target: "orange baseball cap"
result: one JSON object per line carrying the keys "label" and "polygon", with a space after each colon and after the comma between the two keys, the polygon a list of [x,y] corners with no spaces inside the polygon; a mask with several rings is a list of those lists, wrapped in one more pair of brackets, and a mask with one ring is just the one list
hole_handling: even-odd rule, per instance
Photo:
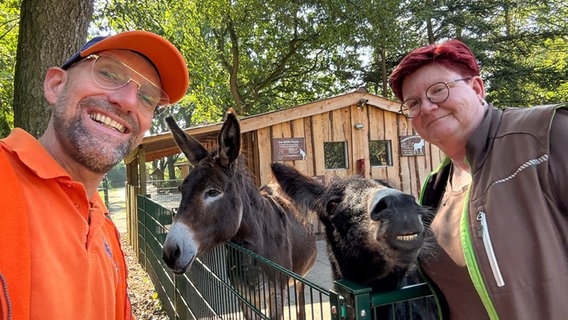
{"label": "orange baseball cap", "polygon": [[67,60],[60,68],[67,69],[73,64],[94,53],[106,50],[112,50],[121,49],[134,51],[146,57],[155,67],[160,77],[162,89],[168,96],[170,103],[174,103],[180,100],[186,93],[189,82],[188,70],[185,60],[177,48],[167,40],[156,34],[145,31],[138,30],[134,31],[128,31],[110,36],[97,36],[90,40],[76,53]]}

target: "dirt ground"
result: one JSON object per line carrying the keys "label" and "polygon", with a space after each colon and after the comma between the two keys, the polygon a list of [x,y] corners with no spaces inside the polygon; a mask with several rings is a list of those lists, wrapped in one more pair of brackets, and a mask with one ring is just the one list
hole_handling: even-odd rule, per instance
{"label": "dirt ground", "polygon": [[135,319],[140,320],[167,320],[169,319],[158,298],[157,293],[148,275],[138,262],[136,256],[127,240],[126,225],[125,202],[125,193],[124,188],[117,188],[109,191],[109,209],[111,216],[119,231],[128,269],[128,276],[129,294]]}
{"label": "dirt ground", "polygon": [[126,240],[126,234],[121,233],[121,237],[124,253],[125,251],[126,262],[128,266],[128,275],[129,295],[135,319],[140,320],[167,320],[169,319],[158,298],[158,296],[150,279],[147,274],[138,262],[136,257],[130,246]]}

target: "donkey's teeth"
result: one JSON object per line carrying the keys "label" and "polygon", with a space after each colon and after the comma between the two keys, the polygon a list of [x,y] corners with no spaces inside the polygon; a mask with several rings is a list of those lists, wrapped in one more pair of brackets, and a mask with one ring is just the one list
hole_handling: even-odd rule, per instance
{"label": "donkey's teeth", "polygon": [[397,240],[405,241],[409,241],[414,240],[419,236],[417,234],[413,234],[411,235],[401,235],[397,236]]}

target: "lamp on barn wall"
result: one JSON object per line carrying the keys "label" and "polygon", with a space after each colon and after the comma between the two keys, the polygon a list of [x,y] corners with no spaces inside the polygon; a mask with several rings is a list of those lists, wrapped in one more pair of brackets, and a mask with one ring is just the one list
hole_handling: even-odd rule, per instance
{"label": "lamp on barn wall", "polygon": [[354,125],[355,129],[356,129],[360,130],[364,128],[364,124],[362,123],[357,123]]}
{"label": "lamp on barn wall", "polygon": [[366,105],[368,101],[368,99],[360,99],[358,103],[357,104],[357,108],[359,109],[363,109]]}

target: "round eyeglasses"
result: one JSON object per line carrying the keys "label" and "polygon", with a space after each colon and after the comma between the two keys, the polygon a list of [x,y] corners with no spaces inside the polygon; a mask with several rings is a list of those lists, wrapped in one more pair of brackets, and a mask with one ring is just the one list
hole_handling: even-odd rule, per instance
{"label": "round eyeglasses", "polygon": [[[162,111],[164,107],[169,104],[169,97],[163,90],[134,69],[120,61],[110,56],[102,55],[101,56],[93,54],[85,59],[94,59],[91,72],[94,82],[102,88],[106,89],[115,90],[123,87],[131,81],[137,85],[138,89],[137,94],[138,104],[145,113],[150,114],[156,114]],[[141,83],[132,78],[133,72],[146,81]]]}
{"label": "round eyeglasses", "polygon": [[[444,82],[437,82],[428,87],[425,93],[426,97],[431,103],[438,104],[445,102],[449,98],[450,92],[450,88],[449,84],[454,83],[460,81],[467,81],[473,78],[471,76],[466,78],[457,79]],[[421,99],[415,98],[409,98],[402,102],[400,109],[400,112],[404,115],[409,118],[413,118],[419,115],[421,111]]]}

